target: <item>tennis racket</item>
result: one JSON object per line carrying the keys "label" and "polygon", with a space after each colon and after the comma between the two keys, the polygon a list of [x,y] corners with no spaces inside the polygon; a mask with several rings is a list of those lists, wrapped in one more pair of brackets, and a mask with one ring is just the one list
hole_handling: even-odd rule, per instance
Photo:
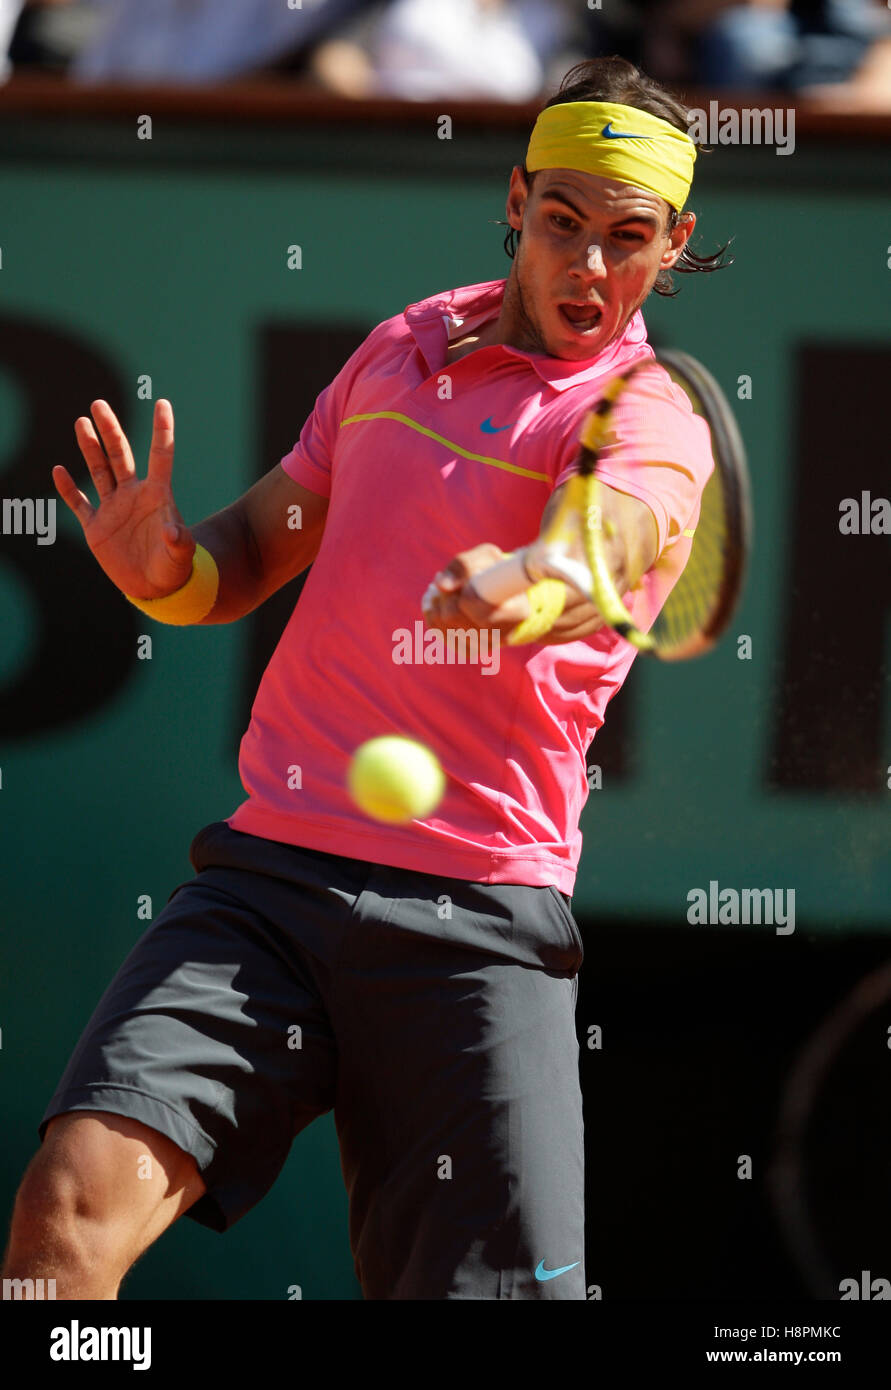
{"label": "tennis racket", "polygon": [[[709,425],[715,468],[702,494],[699,518],[686,565],[648,632],[637,627],[613,580],[607,558],[610,523],[603,522],[597,468],[600,452],[611,439],[615,403],[638,373],[653,368],[652,359],[636,364],[610,381],[597,404],[585,417],[580,433],[579,471],[563,487],[560,505],[539,538],[528,547],[473,577],[474,590],[486,601],[498,604],[539,579],[541,569],[555,571],[591,599],[607,624],[637,648],[665,660],[684,660],[712,649],[735,611],[742,591],[751,538],[750,486],[744,446],[732,412],[717,382],[695,358],[678,350],[661,350],[655,358],[687,396],[695,413]],[[553,603],[554,584],[549,591],[545,582],[534,585]]]}

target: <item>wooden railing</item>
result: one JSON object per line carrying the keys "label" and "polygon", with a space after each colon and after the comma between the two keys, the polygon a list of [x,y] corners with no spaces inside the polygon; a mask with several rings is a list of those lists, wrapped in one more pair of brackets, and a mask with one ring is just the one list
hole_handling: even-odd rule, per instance
{"label": "wooden railing", "polygon": [[[334,125],[379,124],[409,126],[428,124],[444,113],[471,127],[497,129],[530,128],[542,102],[520,104],[450,100],[411,102],[393,99],[352,100],[330,95],[296,80],[274,77],[218,83],[210,86],[153,84],[78,84],[58,75],[21,72],[0,87],[0,118],[65,114],[114,118],[145,113],[170,116],[185,122],[215,122],[226,121]],[[708,110],[709,100],[717,100],[722,109],[776,109],[794,105],[797,142],[855,140],[891,144],[891,115],[819,109],[804,102],[790,102],[789,93],[754,92],[732,93],[685,89],[681,96],[688,106]]]}

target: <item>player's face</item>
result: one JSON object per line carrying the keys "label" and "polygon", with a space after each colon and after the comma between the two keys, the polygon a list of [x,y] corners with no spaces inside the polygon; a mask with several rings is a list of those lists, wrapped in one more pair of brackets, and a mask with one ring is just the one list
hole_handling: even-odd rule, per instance
{"label": "player's face", "polygon": [[507,340],[514,346],[576,361],[595,357],[619,334],[650,292],[660,270],[673,266],[696,222],[692,214],[669,234],[667,230],[668,204],[656,194],[602,176],[561,169],[539,171],[530,191],[519,168],[513,170],[507,208],[510,224],[522,233],[505,295],[503,317]]}

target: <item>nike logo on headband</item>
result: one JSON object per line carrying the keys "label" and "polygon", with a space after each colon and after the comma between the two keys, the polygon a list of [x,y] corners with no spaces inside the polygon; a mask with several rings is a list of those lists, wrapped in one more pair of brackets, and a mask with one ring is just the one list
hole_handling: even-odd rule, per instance
{"label": "nike logo on headband", "polygon": [[640,139],[650,138],[646,135],[634,134],[625,134],[616,132],[612,130],[611,121],[602,128],[601,135],[609,139],[621,139],[625,138]]}

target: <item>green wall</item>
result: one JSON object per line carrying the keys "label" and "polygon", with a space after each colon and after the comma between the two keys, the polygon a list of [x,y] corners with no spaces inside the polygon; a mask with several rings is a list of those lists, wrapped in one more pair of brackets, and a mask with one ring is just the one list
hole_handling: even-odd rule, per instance
{"label": "green wall", "polygon": [[[137,141],[131,123],[0,119],[0,494],[53,496],[50,467],[79,461],[72,425],[93,395],[63,413],[52,409],[64,383],[43,379],[39,352],[15,370],[21,326],[71,336],[120,378],[119,411],[143,469],[153,402],[136,397],[141,374],[174,403],[177,434],[175,496],[192,523],[234,499],[298,437],[302,414],[269,459],[256,456],[261,328],[313,322],[369,326],[435,290],[506,274],[499,227],[509,166],[523,153],[520,135],[457,131],[450,146],[425,130],[231,129],[156,124],[152,142]],[[734,401],[740,374],[753,377],[752,400],[738,402],[737,416],[749,450],[756,512],[756,546],[744,606],[721,650],[682,669],[637,662],[626,722],[626,776],[607,777],[585,811],[586,846],[574,905],[589,928],[600,918],[684,920],[687,891],[716,878],[723,884],[795,888],[800,931],[889,930],[887,661],[882,673],[885,749],[873,789],[776,790],[767,779],[789,585],[793,363],[797,344],[837,339],[888,349],[890,197],[881,182],[881,149],[846,161],[830,147],[802,147],[792,159],[757,151],[715,151],[695,197],[704,251],[732,236],[737,265],[721,275],[685,277],[677,300],[650,299],[645,312],[652,337],[702,358]],[[65,669],[44,694],[54,725],[28,733],[0,727],[0,813],[3,827],[0,1085],[6,1137],[0,1158],[0,1204],[6,1205],[34,1143],[36,1123],[96,998],[140,931],[136,899],[150,893],[155,916],[176,884],[189,877],[188,844],[201,825],[229,814],[240,800],[233,733],[249,623],[223,628],[177,630],[152,626],[153,660],[125,662],[121,677],[84,715],[67,718]],[[301,1137],[274,1192],[224,1240],[185,1221],[145,1258],[125,1287],[130,1296],[170,1298],[284,1298],[293,1283],[309,1298],[355,1298],[334,1130],[329,1116]],[[70,672],[113,645],[133,614],[114,594],[99,617],[73,579],[71,548],[58,543],[10,564],[10,539],[0,541],[0,685],[11,682],[33,657],[40,615],[29,574],[63,623]],[[26,444],[33,427],[23,373],[41,388],[40,458]],[[58,531],[83,550],[79,527],[59,503]],[[737,660],[735,633],[752,635],[754,660]],[[302,247],[302,270],[287,270],[286,247]],[[873,492],[887,476],[887,454],[873,467]],[[293,361],[295,395],[311,362]],[[23,458],[13,493],[2,473]],[[873,615],[887,637],[887,607]]]}

